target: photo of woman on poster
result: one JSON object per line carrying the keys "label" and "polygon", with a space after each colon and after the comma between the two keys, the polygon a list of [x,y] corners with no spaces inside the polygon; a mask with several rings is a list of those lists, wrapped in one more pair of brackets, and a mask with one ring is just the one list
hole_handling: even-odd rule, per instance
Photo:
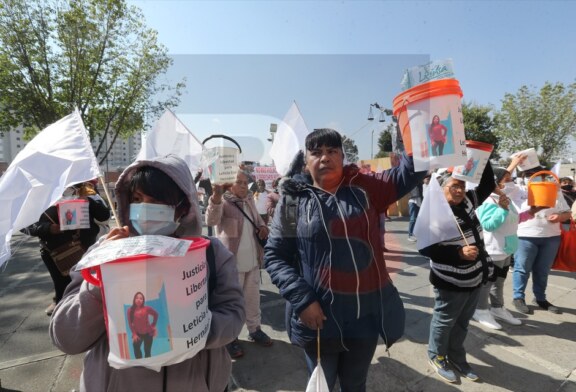
{"label": "photo of woman on poster", "polygon": [[440,123],[440,119],[438,115],[434,115],[432,122],[429,128],[429,135],[432,146],[432,156],[438,156],[443,155],[444,146],[447,140],[446,136],[448,131],[446,127]]}
{"label": "photo of woman on poster", "polygon": [[[132,340],[135,358],[139,359],[142,358],[141,346],[144,344],[144,358],[150,358],[153,340],[157,333],[156,324],[158,320],[158,312],[151,307],[145,305],[145,298],[142,292],[137,292],[134,296],[132,305],[128,310],[127,315],[131,332],[132,332]],[[152,322],[150,322],[150,316],[153,318]]]}

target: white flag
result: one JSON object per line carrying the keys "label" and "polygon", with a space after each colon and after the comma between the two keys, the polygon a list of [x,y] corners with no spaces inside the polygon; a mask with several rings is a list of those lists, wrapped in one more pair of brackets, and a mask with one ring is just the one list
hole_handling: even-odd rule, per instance
{"label": "white flag", "polygon": [[424,194],[422,204],[418,214],[414,229],[414,234],[417,238],[417,247],[419,250],[436,243],[455,238],[462,237],[456,222],[455,218],[441,187],[436,178],[432,178]]}
{"label": "white flag", "polygon": [[297,106],[296,102],[294,102],[285,116],[283,122],[279,125],[270,150],[270,155],[273,160],[277,172],[283,176],[287,173],[291,162],[299,150],[304,149],[305,139],[309,132]]}
{"label": "white flag", "polygon": [[201,167],[202,155],[204,148],[202,144],[191,132],[177,117],[172,111],[166,110],[154,126],[148,133],[136,158],[136,160],[150,159],[167,155],[172,154],[176,155],[186,161],[190,170],[193,174]]}
{"label": "white flag", "polygon": [[33,138],[12,162],[5,173],[0,179],[0,254],[0,266],[11,257],[10,242],[13,232],[24,228],[37,221],[43,212],[60,198],[67,187],[75,184],[93,179],[100,176],[99,167],[79,112],[75,112],[50,125]]}
{"label": "white flag", "polygon": [[306,392],[330,392],[328,386],[324,372],[322,367],[320,363],[318,363],[311,376],[306,389]]}

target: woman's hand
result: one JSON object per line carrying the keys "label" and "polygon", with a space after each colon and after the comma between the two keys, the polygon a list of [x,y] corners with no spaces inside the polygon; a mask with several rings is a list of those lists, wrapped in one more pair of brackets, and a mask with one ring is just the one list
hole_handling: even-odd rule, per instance
{"label": "woman's hand", "polygon": [[562,213],[552,214],[547,218],[549,223],[558,223],[563,222],[569,219],[570,219],[570,212],[564,212]]}
{"label": "woman's hand", "polygon": [[324,314],[320,305],[316,300],[303,310],[300,314],[300,320],[307,328],[315,330],[323,328],[323,321],[327,319]]}
{"label": "woman's hand", "polygon": [[140,340],[140,339],[138,335],[134,333],[132,335],[132,341],[135,342],[141,341]]}
{"label": "woman's hand", "polygon": [[117,228],[113,228],[107,235],[105,241],[114,240],[125,238],[129,238],[130,234],[128,226],[122,226],[124,227]]}
{"label": "woman's hand", "polygon": [[258,233],[258,237],[261,239],[265,239],[267,238],[269,234],[269,230],[267,226],[260,226],[259,229]]}
{"label": "woman's hand", "polygon": [[476,259],[478,255],[478,249],[477,247],[472,245],[473,246],[465,246],[459,249],[459,254],[461,259],[471,261],[477,260]]}
{"label": "woman's hand", "polygon": [[510,200],[508,197],[504,195],[500,195],[498,203],[499,206],[504,209],[507,210],[509,209],[510,201]]}
{"label": "woman's hand", "polygon": [[50,225],[50,234],[57,234],[61,233],[60,226],[59,224],[54,224],[54,223]]}
{"label": "woman's hand", "polygon": [[226,183],[222,184],[214,184],[212,187],[213,193],[210,199],[211,199],[214,204],[220,204],[222,200],[222,195],[232,187],[232,183]]}

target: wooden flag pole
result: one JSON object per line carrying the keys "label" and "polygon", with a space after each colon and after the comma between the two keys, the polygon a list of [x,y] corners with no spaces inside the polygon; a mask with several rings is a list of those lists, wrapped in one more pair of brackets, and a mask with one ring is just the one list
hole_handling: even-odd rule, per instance
{"label": "wooden flag pole", "polygon": [[116,210],[113,203],[108,190],[107,185],[104,181],[104,177],[100,174],[99,178],[103,187],[108,203],[113,215],[117,225],[119,227],[120,223],[117,216]]}

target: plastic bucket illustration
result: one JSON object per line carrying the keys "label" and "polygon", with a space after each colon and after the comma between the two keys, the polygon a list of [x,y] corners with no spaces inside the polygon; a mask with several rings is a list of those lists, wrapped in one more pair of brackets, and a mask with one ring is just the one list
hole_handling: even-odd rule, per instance
{"label": "plastic bucket illustration", "polygon": [[512,157],[521,154],[527,155],[523,162],[518,165],[518,168],[523,171],[529,170],[540,166],[540,164],[535,148],[531,148],[512,154]]}
{"label": "plastic bucket illustration", "polygon": [[427,100],[437,97],[444,97],[455,96],[455,99],[449,104],[455,106],[454,113],[460,105],[461,98],[463,94],[457,79],[442,79],[421,84],[411,88],[403,92],[394,98],[393,103],[393,112],[397,119],[402,135],[406,152],[410,155],[413,151],[411,132],[415,131],[425,134],[427,129],[410,130],[410,120],[408,114],[408,109],[411,104]]}
{"label": "plastic bucket illustration", "polygon": [[493,147],[491,144],[480,142],[466,140],[467,154],[467,160],[465,164],[454,168],[453,177],[465,181],[473,183],[479,183],[483,172],[491,154]]}
{"label": "plastic bucket illustration", "polygon": [[203,238],[184,238],[193,241],[184,257],[166,257],[145,255],[129,256],[96,266],[80,270],[82,275],[86,281],[101,288],[105,323],[107,331],[110,351],[108,361],[111,366],[118,369],[136,366],[142,366],[158,371],[161,367],[181,362],[192,357],[204,348],[210,327],[211,314],[208,308],[208,266],[206,256],[206,248],[211,241]]}
{"label": "plastic bucket illustration", "polygon": [[213,135],[203,140],[202,144],[204,145],[208,140],[215,138],[220,138],[228,140],[235,144],[238,148],[232,147],[213,147],[207,149],[207,155],[219,156],[208,167],[208,175],[211,182],[217,184],[221,184],[235,181],[237,172],[240,162],[239,156],[242,152],[240,145],[231,137],[224,135]]}
{"label": "plastic bucket illustration", "polygon": [[[528,205],[531,206],[547,207],[551,208],[556,205],[559,187],[559,179],[552,171],[538,171],[530,177],[527,187],[528,189]],[[534,178],[541,176],[542,175],[550,176],[554,178],[555,182],[549,181],[542,179],[542,181],[533,181]]]}

